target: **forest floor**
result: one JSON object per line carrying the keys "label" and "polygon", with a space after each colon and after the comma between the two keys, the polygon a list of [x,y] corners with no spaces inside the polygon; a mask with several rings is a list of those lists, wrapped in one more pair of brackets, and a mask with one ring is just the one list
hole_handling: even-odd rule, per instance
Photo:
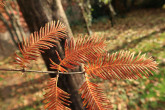
{"label": "forest floor", "polygon": [[[165,76],[165,10],[161,9],[148,9],[146,10],[136,10],[128,13],[122,18],[116,18],[114,27],[111,27],[110,21],[106,18],[101,18],[94,22],[92,28],[93,34],[94,34],[106,37],[107,48],[109,53],[116,52],[122,50],[127,50],[138,53],[139,52],[146,53],[146,56],[152,56],[159,64],[159,69],[154,75],[149,78],[145,78],[136,80],[120,80],[104,81],[100,79],[93,80],[93,82],[96,82],[103,87],[107,96],[113,104],[114,110],[165,110]],[[44,91],[43,89],[46,84],[49,77],[47,74],[27,73],[29,74],[14,72],[0,72],[0,110],[44,110],[42,102],[43,98]],[[19,68],[13,64],[13,56],[5,58],[3,61],[0,61],[0,68]],[[30,69],[41,70],[46,70],[44,63],[41,58],[38,58],[37,62],[33,62],[30,66]],[[85,29],[82,29],[82,26],[73,26],[72,29],[75,36],[79,34],[84,34]]]}

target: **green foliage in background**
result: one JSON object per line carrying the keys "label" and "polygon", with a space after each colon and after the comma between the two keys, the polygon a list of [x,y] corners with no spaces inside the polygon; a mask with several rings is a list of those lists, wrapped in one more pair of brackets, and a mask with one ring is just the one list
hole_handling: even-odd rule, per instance
{"label": "green foliage in background", "polygon": [[111,0],[99,0],[99,2],[103,2],[104,4],[108,4],[113,1]]}

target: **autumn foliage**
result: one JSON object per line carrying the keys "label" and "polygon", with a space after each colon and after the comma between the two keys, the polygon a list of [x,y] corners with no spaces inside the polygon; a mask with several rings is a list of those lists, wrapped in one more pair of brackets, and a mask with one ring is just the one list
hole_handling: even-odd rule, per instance
{"label": "autumn foliage", "polygon": [[[142,78],[142,76],[148,77],[154,71],[157,69],[157,64],[151,57],[147,58],[143,55],[140,54],[136,55],[128,51],[123,51],[116,53],[107,53],[105,48],[106,46],[105,39],[101,37],[95,36],[94,35],[90,37],[83,36],[79,37],[75,42],[73,38],[69,42],[66,40],[65,47],[65,56],[63,60],[55,49],[57,55],[60,62],[61,63],[57,64],[50,58],[51,63],[50,65],[52,69],[56,69],[58,73],[60,71],[64,74],[68,72],[67,69],[74,69],[76,65],[84,64],[84,76],[86,80],[80,88],[79,91],[82,95],[83,103],[86,108],[90,110],[108,110],[112,108],[110,102],[104,94],[102,89],[96,84],[90,82],[90,79],[93,78],[99,77],[105,80],[118,79],[137,79],[138,77]],[[56,22],[52,22],[47,24],[38,31],[40,32],[34,32],[30,37],[23,41],[20,47],[21,54],[20,56],[16,54],[15,59],[17,64],[23,68],[27,68],[31,60],[36,60],[40,53],[44,52],[44,49],[48,49],[51,47],[56,46],[56,41],[61,39],[67,39],[66,29],[64,25],[58,21]],[[69,98],[69,94],[57,87],[58,79],[58,74],[56,78],[51,78],[46,88],[46,92],[44,101],[45,105],[45,109],[52,110],[66,109],[66,110],[70,109],[69,106],[70,103]]]}

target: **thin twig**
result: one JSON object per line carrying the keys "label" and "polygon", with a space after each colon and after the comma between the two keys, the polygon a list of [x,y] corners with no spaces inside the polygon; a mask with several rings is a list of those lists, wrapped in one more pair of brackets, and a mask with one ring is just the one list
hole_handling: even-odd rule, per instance
{"label": "thin twig", "polygon": [[[18,69],[10,69],[4,68],[0,68],[0,71],[16,71],[25,72],[29,72],[42,73],[47,73],[58,74],[58,72],[56,71],[42,71],[32,70]],[[84,74],[86,72],[67,72],[69,73],[66,72],[62,73],[64,72],[59,72],[59,74]]]}

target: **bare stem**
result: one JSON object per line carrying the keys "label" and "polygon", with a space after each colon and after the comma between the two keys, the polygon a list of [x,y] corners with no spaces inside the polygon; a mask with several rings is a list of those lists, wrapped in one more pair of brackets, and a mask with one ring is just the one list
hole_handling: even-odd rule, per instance
{"label": "bare stem", "polygon": [[[16,71],[25,72],[29,72],[42,73],[49,73],[58,74],[58,72],[56,71],[42,71],[32,70],[18,69],[12,69],[4,68],[0,68],[0,71]],[[72,74],[84,74],[86,72],[67,72],[69,73],[66,72],[62,73],[64,72],[59,72],[59,74],[69,74],[67,75]]]}

